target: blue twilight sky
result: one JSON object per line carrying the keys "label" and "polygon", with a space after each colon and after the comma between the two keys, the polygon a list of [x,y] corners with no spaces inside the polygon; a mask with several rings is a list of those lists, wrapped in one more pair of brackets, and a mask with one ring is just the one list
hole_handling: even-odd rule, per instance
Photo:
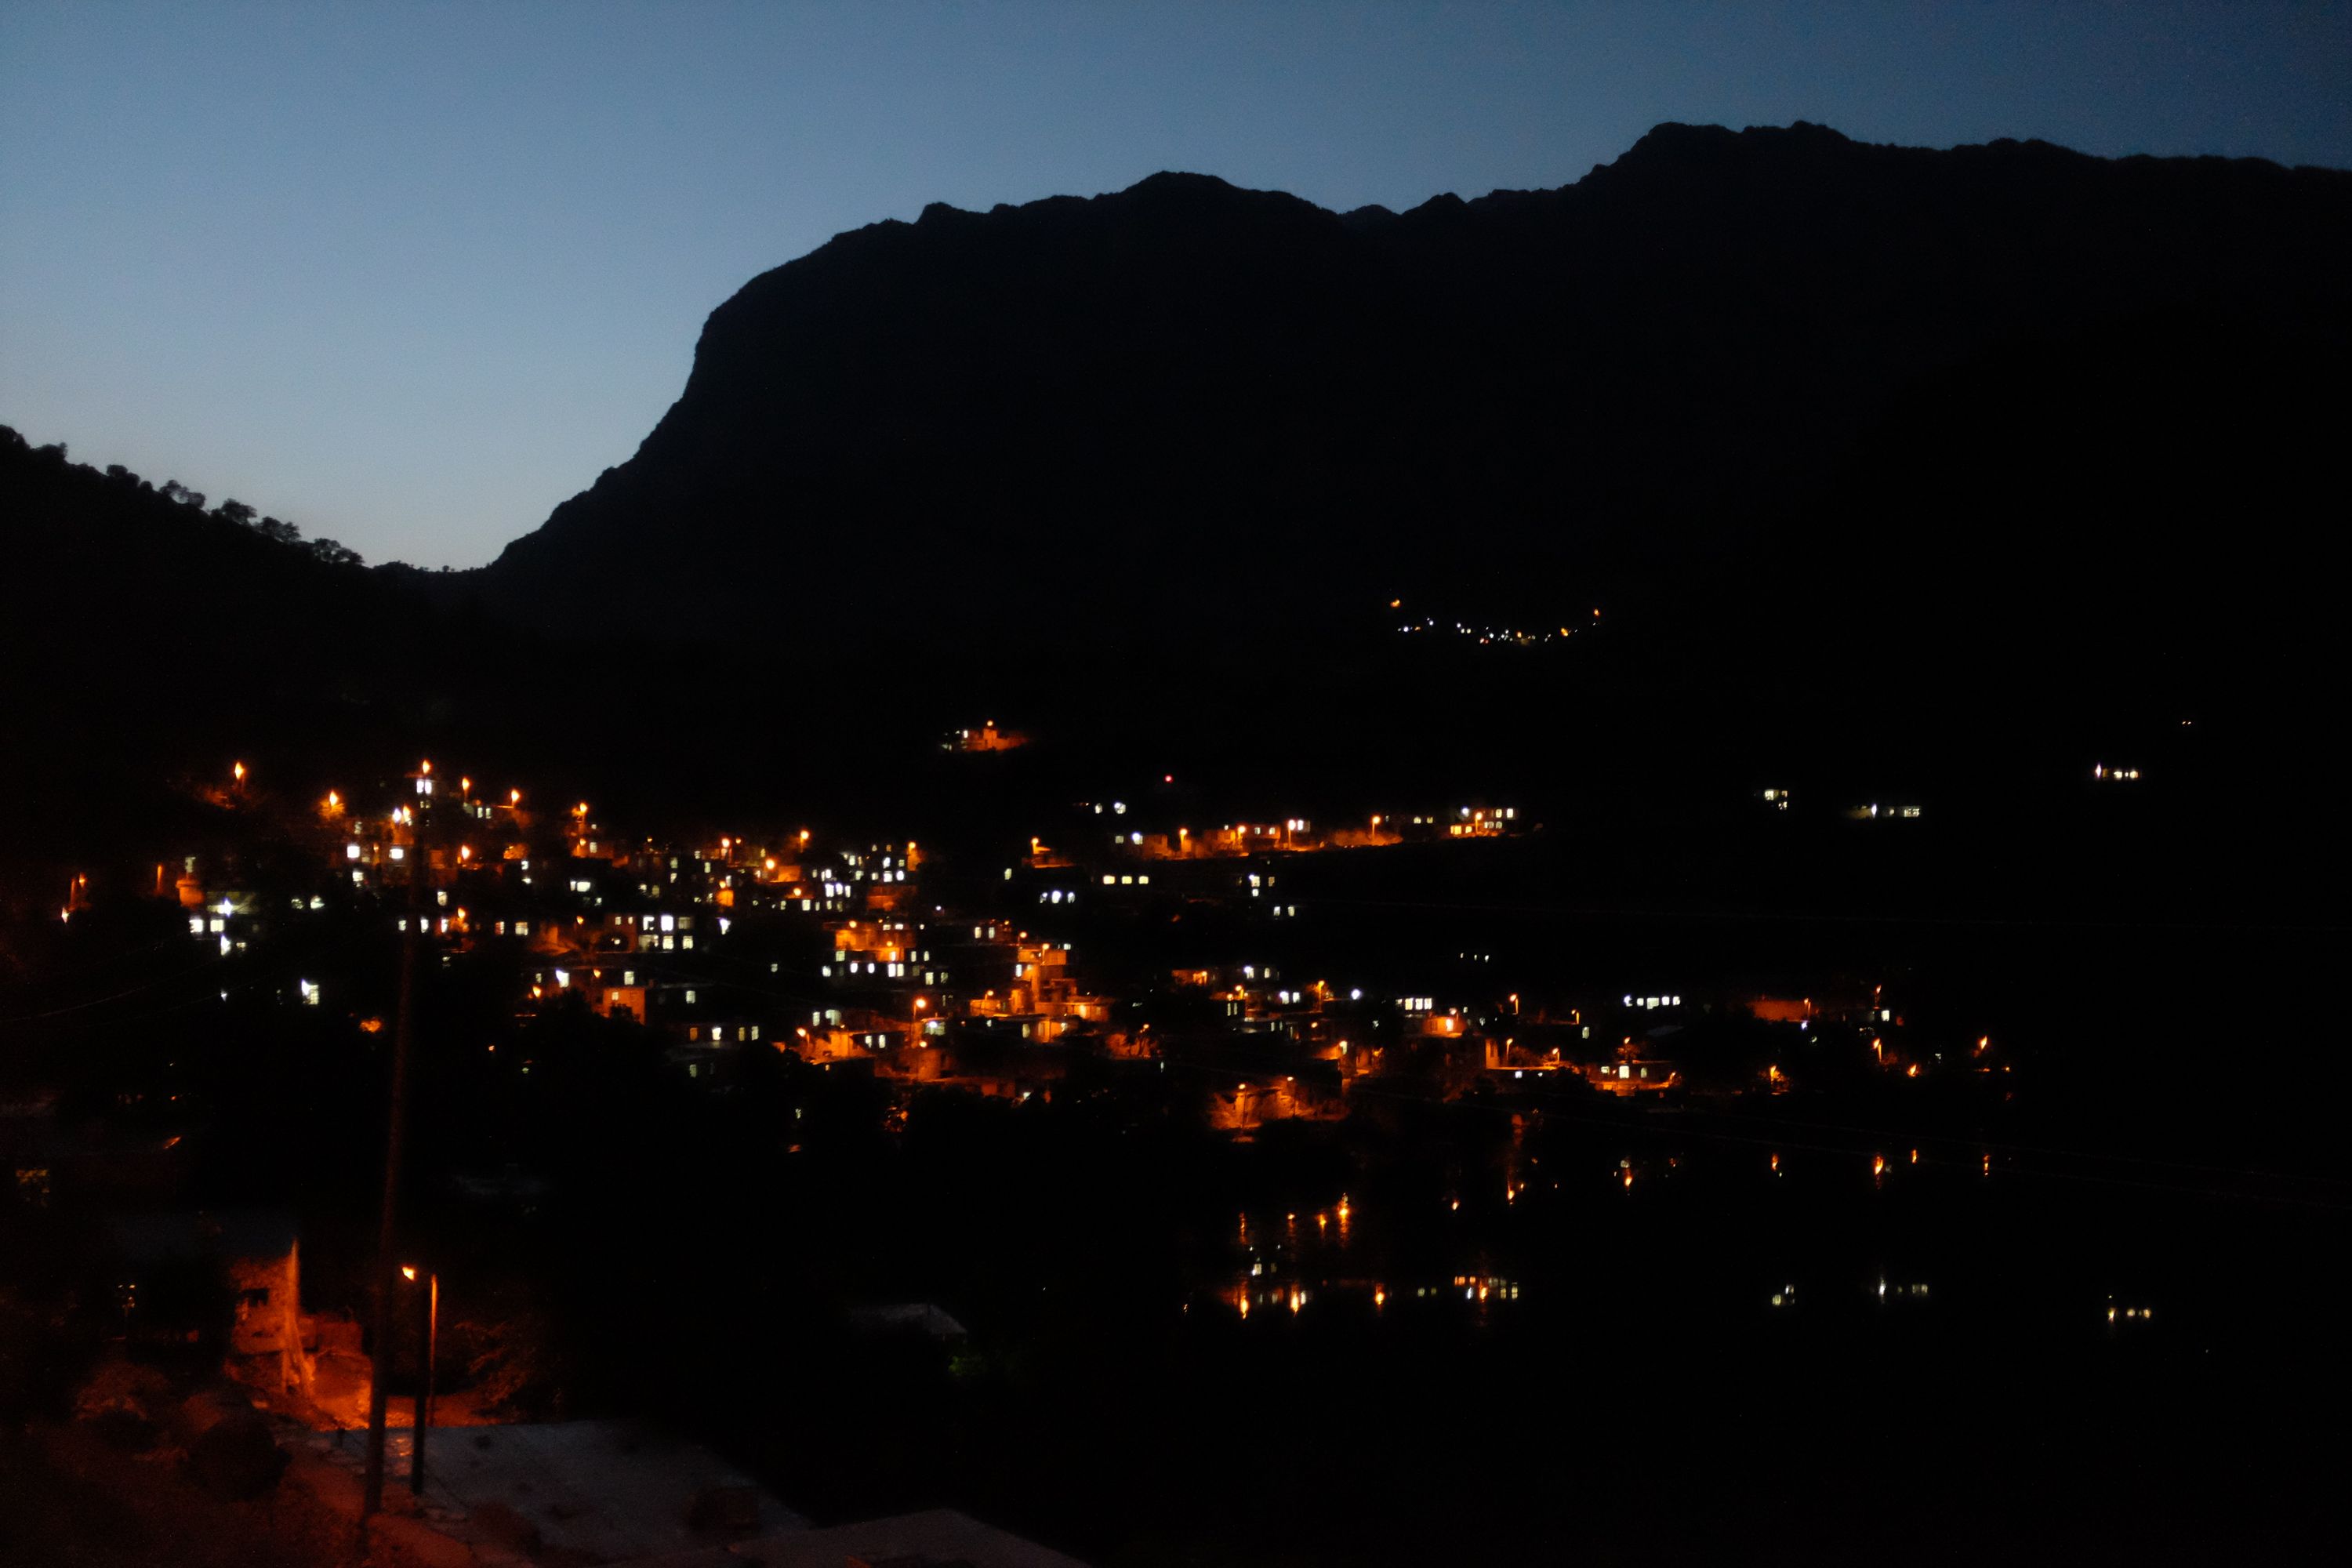
{"label": "blue twilight sky", "polygon": [[965,207],[1120,188],[1162,167],[1198,170],[1339,207],[1572,182],[1665,119],[1743,125],[1813,119],[1864,139],[1929,145],[2034,135],[2097,153],[2219,153],[2352,167],[2352,4],[2178,3],[1440,4],[772,4],[162,5],[0,3],[0,417],[32,439],[257,506],[382,559],[477,564],[633,450],[681,389],[703,317],[751,277],[850,228],[944,200]]}

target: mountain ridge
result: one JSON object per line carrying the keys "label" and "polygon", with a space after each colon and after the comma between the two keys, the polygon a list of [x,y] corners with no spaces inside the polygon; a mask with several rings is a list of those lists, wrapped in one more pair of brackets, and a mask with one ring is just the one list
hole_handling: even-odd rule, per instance
{"label": "mountain ridge", "polygon": [[[478,574],[493,602],[554,622],[582,608],[581,579],[629,569],[647,587],[698,553],[766,554],[768,535],[808,546],[811,529],[909,525],[928,546],[957,546],[956,531],[915,521],[940,504],[936,469],[1023,491],[1017,508],[1066,519],[1119,473],[1215,467],[1277,508],[1320,490],[1304,467],[1373,475],[1339,510],[1446,490],[1395,459],[1399,442],[1427,431],[1433,467],[1459,468],[1465,439],[1520,442],[1515,478],[1471,486],[1465,502],[1515,512],[1568,469],[1594,493],[1578,526],[1621,530],[1641,515],[1702,511],[1748,486],[1656,482],[1638,463],[1710,445],[1734,466],[1849,437],[1872,402],[1914,374],[2086,321],[2225,299],[2231,308],[2346,341],[2343,304],[2315,253],[2341,254],[2352,174],[2247,160],[2097,159],[2042,142],[2003,141],[1948,150],[1885,147],[1801,121],[1781,129],[1662,125],[1577,182],[1549,190],[1437,197],[1370,221],[1208,175],[1162,172],[1118,192],[880,221],[755,276],[709,317],[683,393],[638,448]],[[951,577],[1035,607],[1071,585],[1026,595],[958,545]],[[859,573],[878,563],[821,542],[799,553],[813,570]],[[1059,530],[1056,549],[1099,555],[1083,527]],[[920,596],[925,613],[947,614],[959,595],[935,587]],[[1133,570],[1133,552],[1114,550],[1097,568]],[[1058,471],[1074,447],[1086,478]],[[1265,451],[1286,442],[1304,465]]]}
{"label": "mountain ridge", "polygon": [[[2348,419],[2352,175],[2232,161],[2105,161],[2023,142],[1951,151],[1874,147],[1806,126],[1761,133],[1668,127],[1571,186],[1346,215],[1205,176],[1165,174],[1117,192],[869,226],[751,279],[705,323],[686,391],[638,448],[481,572],[286,575],[306,604],[278,614],[236,547],[123,581],[114,636],[76,608],[135,539],[180,536],[186,510],[55,462],[9,465],[40,615],[17,617],[28,659],[88,644],[94,678],[20,689],[25,734],[64,740],[93,691],[129,720],[110,741],[125,772],[222,752],[343,756],[389,733],[404,752],[460,745],[675,809],[689,789],[730,810],[782,779],[845,810],[878,810],[883,779],[916,798],[937,733],[994,714],[1103,778],[1220,773],[1271,810],[1321,789],[1573,795],[1666,817],[1738,778],[1927,781],[1983,799],[1986,774],[2137,744],[2182,717],[2300,743],[2312,691],[2330,689],[2328,585],[2348,571],[2328,433]],[[1400,633],[1402,622],[1580,629],[1527,652]],[[214,649],[226,681],[171,666],[186,646]]]}

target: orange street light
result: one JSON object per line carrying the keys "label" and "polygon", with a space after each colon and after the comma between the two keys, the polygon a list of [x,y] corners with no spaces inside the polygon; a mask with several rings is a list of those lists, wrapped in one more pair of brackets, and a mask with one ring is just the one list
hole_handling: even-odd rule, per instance
{"label": "orange street light", "polygon": [[[419,1305],[423,1308],[421,1389],[416,1400],[413,1431],[409,1483],[412,1496],[423,1496],[425,1475],[426,1440],[433,1423],[435,1401],[435,1363],[437,1356],[438,1272],[427,1272],[425,1276],[426,1288]],[[419,1268],[413,1265],[404,1265],[400,1271],[404,1280],[414,1283],[419,1279]]]}

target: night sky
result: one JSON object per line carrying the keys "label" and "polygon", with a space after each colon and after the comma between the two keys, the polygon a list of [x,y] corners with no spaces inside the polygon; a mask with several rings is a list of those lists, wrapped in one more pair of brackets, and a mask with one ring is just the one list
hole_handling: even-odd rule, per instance
{"label": "night sky", "polygon": [[2352,5],[2118,4],[1060,5],[853,7],[669,4],[404,7],[15,4],[0,10],[0,417],[34,441],[250,503],[379,558],[475,565],[634,448],[681,388],[703,316],[749,278],[850,228],[943,200],[967,207],[1119,188],[1163,167],[1202,171],[1339,207],[1572,182],[1662,121],[1827,123],[1860,139],[1940,146],[2010,134],[2103,153],[2216,153],[2352,167]]}

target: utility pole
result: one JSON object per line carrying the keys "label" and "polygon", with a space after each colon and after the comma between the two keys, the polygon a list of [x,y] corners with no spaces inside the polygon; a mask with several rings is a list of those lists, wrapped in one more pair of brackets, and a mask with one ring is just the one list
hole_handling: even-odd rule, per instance
{"label": "utility pole", "polygon": [[392,1306],[395,1287],[396,1204],[404,1136],[404,1112],[412,1031],[414,975],[425,914],[424,888],[430,875],[425,828],[427,795],[420,790],[411,809],[415,828],[409,848],[408,914],[404,923],[391,1075],[384,1180],[382,1197],[375,1292],[373,1309],[370,1405],[361,1525],[381,1510],[383,1500],[388,1375],[391,1366]]}

